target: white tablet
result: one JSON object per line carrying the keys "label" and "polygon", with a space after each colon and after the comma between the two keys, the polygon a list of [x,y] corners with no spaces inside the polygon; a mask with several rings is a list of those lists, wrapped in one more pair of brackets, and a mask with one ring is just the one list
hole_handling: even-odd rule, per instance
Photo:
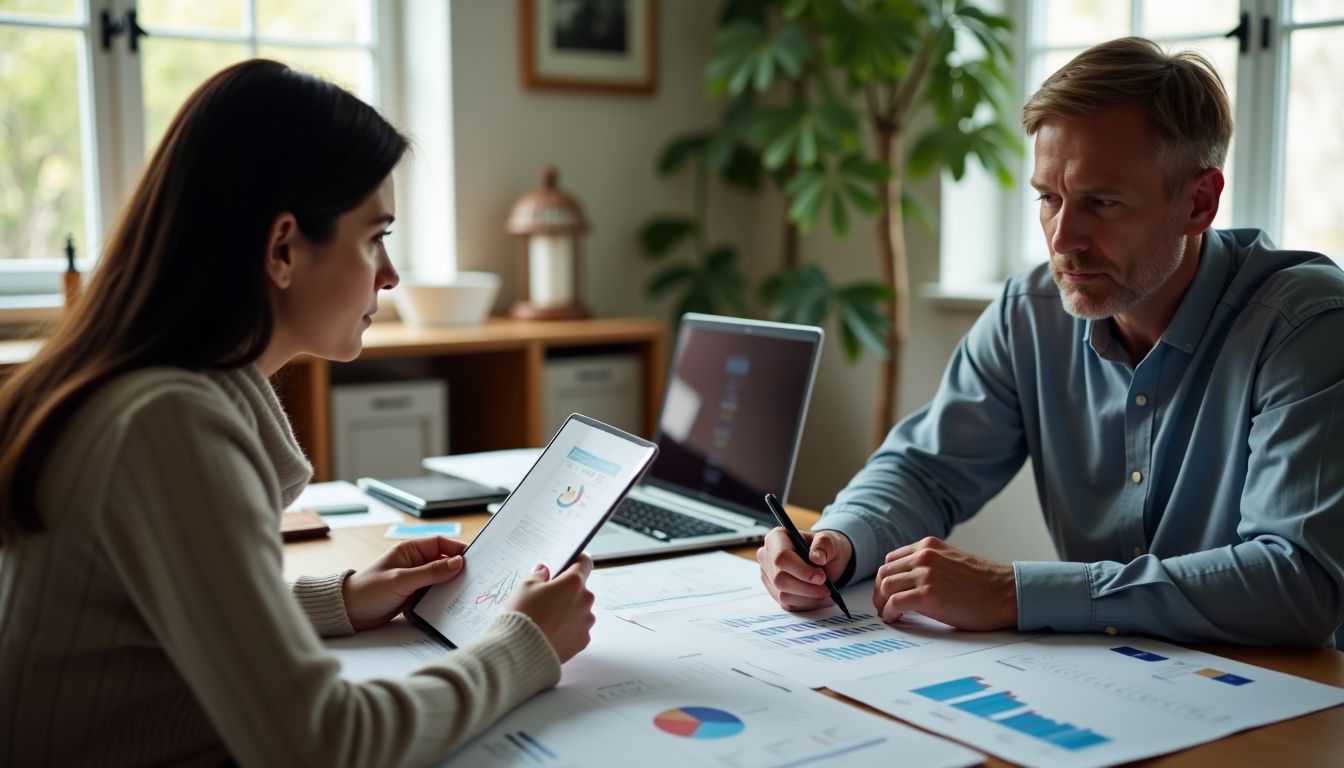
{"label": "white tablet", "polygon": [[409,615],[420,625],[455,648],[475,640],[507,602],[518,582],[529,574],[537,563],[544,563],[555,576],[572,563],[657,455],[657,445],[590,418],[577,414],[570,416],[520,483],[464,553],[464,570],[456,579],[421,592]]}

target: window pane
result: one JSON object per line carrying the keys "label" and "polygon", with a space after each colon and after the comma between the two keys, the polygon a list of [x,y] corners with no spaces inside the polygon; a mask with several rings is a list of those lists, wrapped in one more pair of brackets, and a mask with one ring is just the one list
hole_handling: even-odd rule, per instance
{"label": "window pane", "polygon": [[82,17],[79,0],[0,0],[0,13],[10,13],[36,15],[49,17],[53,16],[68,20],[78,19]]}
{"label": "window pane", "polygon": [[142,62],[142,86],[144,105],[145,144],[147,157],[157,144],[169,122],[188,95],[207,78],[232,63],[248,57],[248,49],[244,44],[176,40],[152,37],[141,40]]}
{"label": "window pane", "polygon": [[371,20],[368,0],[257,0],[257,31],[262,37],[292,40],[314,40],[336,42],[367,42],[371,36]]}
{"label": "window pane", "polygon": [[1044,20],[1044,32],[1043,45],[1049,47],[1064,45],[1088,45],[1105,40],[1128,35],[1131,30],[1130,3],[1113,0],[1045,0],[1041,5],[1041,16]]}
{"label": "window pane", "polygon": [[1182,0],[1178,2],[1147,2],[1143,3],[1142,34],[1151,37],[1169,37],[1211,33],[1222,34],[1236,27],[1239,21],[1239,0]]}
{"label": "window pane", "polygon": [[0,25],[0,121],[0,259],[31,258],[62,258],[65,235],[74,235],[77,245],[84,243],[84,162],[81,144],[81,110],[78,73],[81,32]]}
{"label": "window pane", "polygon": [[274,46],[263,46],[258,49],[258,56],[276,59],[294,68],[337,83],[366,101],[372,101],[372,63],[370,54],[360,49],[317,49]]}
{"label": "window pane", "polygon": [[1293,0],[1293,10],[1292,17],[1295,22],[1307,22],[1337,19],[1344,19],[1344,4],[1337,0]]}
{"label": "window pane", "polygon": [[1344,176],[1344,136],[1339,127],[1339,117],[1344,114],[1344,90],[1322,84],[1337,83],[1339,73],[1344,71],[1344,27],[1296,31],[1291,36],[1291,61],[1286,143],[1283,247],[1322,251],[1339,259],[1344,257],[1344,196],[1337,181]]}
{"label": "window pane", "polygon": [[192,31],[231,32],[240,33],[244,31],[244,0],[212,0],[208,3],[197,0],[137,0],[138,24],[152,31],[169,30],[179,32]]}

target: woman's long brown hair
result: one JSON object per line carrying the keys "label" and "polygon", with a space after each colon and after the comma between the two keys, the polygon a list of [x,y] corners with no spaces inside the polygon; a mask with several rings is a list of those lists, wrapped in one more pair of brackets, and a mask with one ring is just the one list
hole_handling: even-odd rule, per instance
{"label": "woman's long brown hair", "polygon": [[83,295],[67,308],[36,355],[0,386],[0,545],[22,533],[43,530],[37,507],[38,482],[46,459],[69,421],[101,386],[126,372],[159,365],[199,370],[237,367],[252,362],[264,351],[273,330],[273,315],[263,264],[271,223],[283,212],[293,213],[306,237],[321,243],[332,236],[337,216],[354,208],[379,186],[407,150],[407,140],[372,108],[339,87],[268,60],[252,60],[229,67],[209,79],[188,98],[171,123],[113,229]]}

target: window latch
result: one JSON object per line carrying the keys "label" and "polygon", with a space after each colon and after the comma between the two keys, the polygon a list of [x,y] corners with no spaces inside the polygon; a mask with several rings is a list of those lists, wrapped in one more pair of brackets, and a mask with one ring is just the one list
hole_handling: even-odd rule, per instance
{"label": "window latch", "polygon": [[1239,53],[1243,55],[1247,53],[1249,48],[1250,24],[1249,13],[1244,12],[1240,14],[1240,22],[1238,26],[1224,35],[1225,38],[1237,38],[1239,46]]}
{"label": "window latch", "polygon": [[113,38],[123,34],[128,34],[128,49],[133,53],[138,53],[138,40],[149,35],[138,23],[135,9],[126,10],[124,19],[120,18],[113,18],[111,14],[105,10],[101,12],[100,17],[101,43],[104,50],[110,50]]}

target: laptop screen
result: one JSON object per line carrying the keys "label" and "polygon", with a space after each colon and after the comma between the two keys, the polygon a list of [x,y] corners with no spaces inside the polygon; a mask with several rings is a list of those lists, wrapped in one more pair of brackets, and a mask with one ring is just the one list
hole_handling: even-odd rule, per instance
{"label": "laptop screen", "polygon": [[807,408],[822,336],[818,328],[687,314],[682,323],[655,440],[660,452],[647,476],[646,482],[767,521],[771,520],[761,497],[769,491],[786,498]]}

